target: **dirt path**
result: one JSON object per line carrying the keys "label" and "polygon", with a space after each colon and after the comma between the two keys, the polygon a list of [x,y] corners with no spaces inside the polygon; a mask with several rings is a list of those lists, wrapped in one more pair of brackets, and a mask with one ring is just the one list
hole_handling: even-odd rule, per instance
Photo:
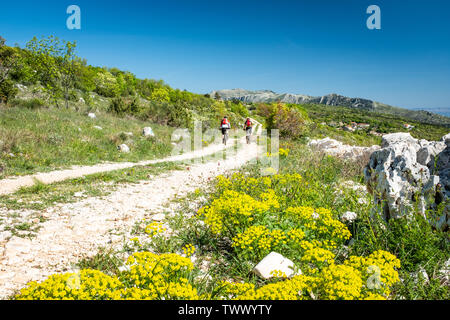
{"label": "dirt path", "polygon": [[105,172],[127,168],[140,165],[147,165],[165,162],[170,162],[181,161],[198,157],[208,156],[226,148],[223,144],[215,144],[204,148],[200,151],[194,151],[180,155],[172,156],[166,158],[136,162],[104,163],[91,166],[74,166],[69,169],[61,170],[18,177],[7,178],[0,180],[0,195],[4,195],[13,193],[22,187],[29,187],[34,185],[36,179],[45,184],[53,183],[69,179],[72,179],[96,173]]}
{"label": "dirt path", "polygon": [[[30,281],[41,281],[51,274],[71,270],[71,265],[79,261],[81,257],[95,255],[98,251],[99,247],[120,245],[135,223],[167,212],[168,202],[175,197],[182,196],[206,185],[208,180],[218,175],[239,167],[258,156],[259,149],[254,142],[250,145],[246,145],[225,160],[215,161],[191,166],[188,170],[172,172],[158,176],[153,180],[146,181],[136,184],[124,186],[105,197],[96,197],[84,199],[76,203],[58,205],[48,209],[43,213],[48,220],[44,222],[36,237],[31,240],[17,237],[13,237],[0,244],[0,299],[5,299]],[[207,151],[214,153],[216,145]],[[245,144],[245,136],[238,143]],[[200,156],[196,152],[195,157]],[[227,154],[232,152],[228,149]]]}

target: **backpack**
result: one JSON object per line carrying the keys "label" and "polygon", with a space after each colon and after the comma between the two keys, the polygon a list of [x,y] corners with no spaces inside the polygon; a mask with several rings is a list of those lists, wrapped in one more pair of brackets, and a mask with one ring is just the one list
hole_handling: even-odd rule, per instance
{"label": "backpack", "polygon": [[228,120],[227,119],[223,119],[222,121],[222,125],[224,125],[228,123]]}
{"label": "backpack", "polygon": [[249,120],[246,121],[246,126],[249,127],[251,126],[251,121]]}

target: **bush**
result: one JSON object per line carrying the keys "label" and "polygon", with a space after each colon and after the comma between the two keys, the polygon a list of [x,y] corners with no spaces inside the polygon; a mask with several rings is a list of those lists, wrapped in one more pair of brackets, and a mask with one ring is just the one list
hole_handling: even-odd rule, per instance
{"label": "bush", "polygon": [[45,104],[46,103],[42,100],[38,98],[33,98],[31,99],[24,100],[22,99],[14,99],[8,104],[13,107],[20,107],[35,110],[33,109],[38,109],[44,106]]}
{"label": "bush", "polygon": [[232,103],[231,106],[231,111],[237,115],[239,115],[244,118],[245,118],[249,116],[249,112],[247,108],[239,102],[235,103]]}
{"label": "bush", "polygon": [[182,127],[186,128],[191,126],[193,118],[190,110],[188,105],[181,101],[174,103],[165,102],[157,101],[151,101],[150,106],[146,113],[148,119],[159,124],[172,126],[177,127]]}
{"label": "bush", "polygon": [[18,90],[14,85],[14,84],[11,80],[7,79],[1,82],[0,83],[0,103],[8,103],[9,100],[15,97],[18,91]]}
{"label": "bush", "polygon": [[259,104],[257,107],[257,114],[265,118],[265,125],[268,130],[278,129],[281,137],[298,138],[305,134],[309,118],[304,111],[303,113],[299,106],[289,105],[279,103],[277,104]]}
{"label": "bush", "polygon": [[110,72],[103,70],[99,72],[98,72],[94,80],[96,87],[95,91],[99,94],[106,97],[117,97],[120,93],[120,88],[117,82],[117,79]]}
{"label": "bush", "polygon": [[121,115],[127,114],[137,116],[141,114],[142,108],[140,104],[139,103],[138,98],[128,99],[121,97],[117,97],[112,100],[108,109],[109,112],[112,112]]}

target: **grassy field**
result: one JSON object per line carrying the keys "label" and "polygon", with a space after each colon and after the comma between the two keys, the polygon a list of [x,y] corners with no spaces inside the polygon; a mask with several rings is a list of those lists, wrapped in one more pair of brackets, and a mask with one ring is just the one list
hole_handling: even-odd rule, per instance
{"label": "grassy field", "polygon": [[[105,161],[136,161],[163,157],[170,154],[172,147],[170,139],[173,128],[154,124],[142,121],[129,117],[118,117],[105,112],[96,112],[96,119],[89,118],[86,113],[63,109],[41,108],[35,110],[17,107],[0,108],[0,179],[8,176],[21,175],[64,168],[74,165],[90,165]],[[142,129],[147,126],[151,126],[156,136],[147,138],[142,136]],[[117,146],[123,143],[127,144],[131,150],[130,154],[118,152]]]}

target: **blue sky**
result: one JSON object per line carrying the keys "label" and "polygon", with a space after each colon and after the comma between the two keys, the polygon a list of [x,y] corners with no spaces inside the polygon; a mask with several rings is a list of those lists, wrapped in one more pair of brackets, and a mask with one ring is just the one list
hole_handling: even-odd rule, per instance
{"label": "blue sky", "polygon": [[[353,97],[362,97],[405,108],[419,108],[450,113],[450,1],[352,0],[282,1],[222,0],[108,1],[54,1],[10,1],[3,3],[0,13],[0,35],[7,39],[7,44],[24,46],[32,37],[54,35],[67,40],[76,40],[78,45],[77,53],[93,65],[115,67],[133,72],[140,78],[162,79],[174,87],[204,94],[214,89],[241,88],[253,90],[268,89],[278,92],[302,93],[316,96],[335,93]],[[67,30],[66,25],[66,7],[75,3],[81,8],[82,30]],[[369,30],[366,26],[366,7],[376,3],[381,9],[381,30]]]}

